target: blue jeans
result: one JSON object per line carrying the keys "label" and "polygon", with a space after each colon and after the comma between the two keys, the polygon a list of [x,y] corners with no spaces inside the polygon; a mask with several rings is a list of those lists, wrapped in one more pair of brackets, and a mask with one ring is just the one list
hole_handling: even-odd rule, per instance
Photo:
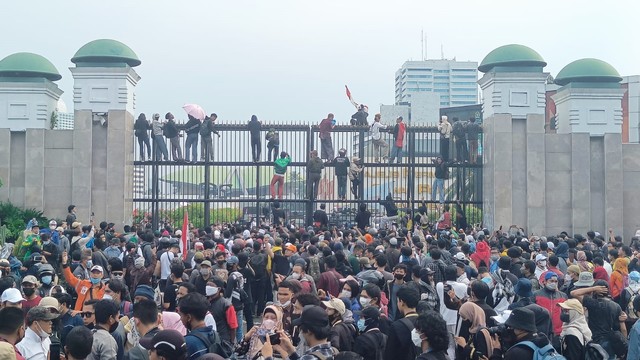
{"label": "blue jeans", "polygon": [[164,136],[160,135],[160,136],[156,135],[154,138],[154,160],[158,161],[163,159],[168,162],[169,158],[168,151],[164,137]]}
{"label": "blue jeans", "polygon": [[338,189],[338,198],[342,198],[346,197],[346,190],[347,176],[345,175],[339,175],[338,177],[337,175]]}
{"label": "blue jeans", "polygon": [[440,179],[436,178],[433,183],[431,197],[434,202],[436,199],[436,192],[438,191],[440,196],[440,200],[439,201],[441,204],[444,203],[444,179]]}
{"label": "blue jeans", "polygon": [[398,164],[402,163],[402,158],[403,154],[402,147],[399,147],[394,144],[391,149],[390,155],[389,158],[389,163],[393,163],[393,162],[396,157],[398,158],[397,162]]}
{"label": "blue jeans", "polygon": [[189,149],[191,148],[191,153],[192,157],[191,158],[193,161],[197,161],[197,150],[198,138],[198,134],[197,132],[195,133],[187,134],[187,137],[185,145],[185,159],[186,161],[190,161],[190,151]]}
{"label": "blue jeans", "polygon": [[236,342],[239,343],[243,340],[243,314],[243,310],[236,310],[236,312],[238,327],[236,331]]}

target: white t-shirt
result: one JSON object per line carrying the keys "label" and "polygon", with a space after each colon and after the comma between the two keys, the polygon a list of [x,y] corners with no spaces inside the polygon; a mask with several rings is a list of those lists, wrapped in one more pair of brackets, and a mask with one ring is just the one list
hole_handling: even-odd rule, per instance
{"label": "white t-shirt", "polygon": [[172,261],[175,257],[175,254],[170,251],[167,251],[162,254],[160,259],[161,265],[161,278],[162,280],[166,280],[169,276],[171,272],[170,270],[170,266]]}
{"label": "white t-shirt", "polygon": [[[449,309],[445,306],[444,297],[449,295],[444,293],[444,283],[440,282],[441,283],[436,284],[436,289],[438,296],[440,300],[440,312],[442,316],[448,325],[456,325],[457,321],[458,311]],[[451,285],[459,299],[463,299],[467,297],[467,285],[453,281],[447,281],[446,284]]]}

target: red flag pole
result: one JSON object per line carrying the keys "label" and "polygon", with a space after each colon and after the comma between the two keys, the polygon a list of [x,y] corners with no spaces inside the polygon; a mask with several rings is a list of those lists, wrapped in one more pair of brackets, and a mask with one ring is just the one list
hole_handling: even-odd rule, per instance
{"label": "red flag pole", "polygon": [[188,235],[188,228],[189,230],[188,223],[188,211],[185,210],[184,215],[182,228],[182,232],[181,239],[183,246],[183,260],[186,260],[188,251],[188,241],[187,243]]}

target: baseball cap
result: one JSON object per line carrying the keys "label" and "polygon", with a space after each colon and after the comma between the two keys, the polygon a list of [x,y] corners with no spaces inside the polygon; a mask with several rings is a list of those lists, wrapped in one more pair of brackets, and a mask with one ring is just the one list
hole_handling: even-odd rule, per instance
{"label": "baseball cap", "polygon": [[10,267],[10,262],[6,259],[0,259],[0,267]]}
{"label": "baseball cap", "polygon": [[175,235],[177,236],[181,236],[182,234],[182,230],[179,229],[175,231]]}
{"label": "baseball cap", "polygon": [[397,245],[398,242],[397,238],[394,237],[389,240],[390,245],[395,245],[393,246]]}
{"label": "baseball cap", "polygon": [[42,320],[52,320],[58,318],[59,314],[52,312],[48,307],[40,306],[35,306],[28,311],[27,316],[27,321]]}
{"label": "baseball cap", "polygon": [[104,273],[102,266],[98,265],[93,265],[95,266],[91,267],[91,272],[98,271],[96,272]]}
{"label": "baseball cap", "polygon": [[38,284],[38,282],[35,276],[31,275],[29,275],[24,277],[21,283],[23,284],[26,283],[34,284],[34,285]]}
{"label": "baseball cap", "polygon": [[297,253],[297,247],[295,245],[291,244],[287,244],[286,246],[286,250],[288,250],[295,253],[296,251]]}
{"label": "baseball cap", "polygon": [[199,265],[202,266],[206,266],[211,267],[212,265],[210,261],[209,260],[205,260]]}
{"label": "baseball cap", "polygon": [[328,316],[325,310],[319,306],[315,305],[306,305],[303,310],[299,318],[293,320],[292,323],[295,326],[299,326],[303,323],[310,326],[323,327],[329,327],[329,321]]}
{"label": "baseball cap", "polygon": [[538,261],[546,260],[547,258],[547,256],[543,254],[538,254],[537,256],[536,254],[535,262],[540,262]]}
{"label": "baseball cap", "polygon": [[238,264],[239,262],[239,260],[237,256],[232,256],[228,258],[227,263],[229,265]]}
{"label": "baseball cap", "polygon": [[16,303],[21,302],[27,300],[25,299],[24,299],[19,289],[15,288],[9,288],[4,291],[0,297],[0,301],[3,302],[7,301],[12,303]]}
{"label": "baseball cap", "polygon": [[340,315],[344,314],[346,310],[346,308],[344,304],[340,299],[336,298],[333,298],[328,301],[324,301],[322,302],[325,307],[328,308],[336,310]]}
{"label": "baseball cap", "polygon": [[456,253],[454,257],[456,258],[454,259],[461,260],[465,260],[465,256],[464,253],[460,252]]}
{"label": "baseball cap", "polygon": [[577,311],[580,314],[584,314],[584,309],[581,303],[576,299],[569,299],[564,302],[556,304],[564,309]]}
{"label": "baseball cap", "polygon": [[187,353],[186,343],[183,336],[178,331],[170,329],[165,330],[161,330],[152,337],[142,337],[139,341],[140,345],[146,349],[160,351],[168,358],[178,358]]}
{"label": "baseball cap", "polygon": [[59,312],[59,305],[60,305],[57,299],[53,297],[49,296],[42,298],[39,303],[38,306],[49,308],[51,312],[52,311],[56,313]]}

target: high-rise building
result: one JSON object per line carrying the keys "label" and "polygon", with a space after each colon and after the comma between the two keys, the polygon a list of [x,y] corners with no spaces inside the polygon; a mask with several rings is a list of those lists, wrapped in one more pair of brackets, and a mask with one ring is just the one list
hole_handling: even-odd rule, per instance
{"label": "high-rise building", "polygon": [[477,83],[478,75],[477,71],[478,63],[473,61],[460,61],[444,59],[440,60],[406,61],[396,73],[395,80],[395,104],[412,103],[412,95],[425,92],[439,95],[439,107],[451,107],[478,104],[478,87]]}

